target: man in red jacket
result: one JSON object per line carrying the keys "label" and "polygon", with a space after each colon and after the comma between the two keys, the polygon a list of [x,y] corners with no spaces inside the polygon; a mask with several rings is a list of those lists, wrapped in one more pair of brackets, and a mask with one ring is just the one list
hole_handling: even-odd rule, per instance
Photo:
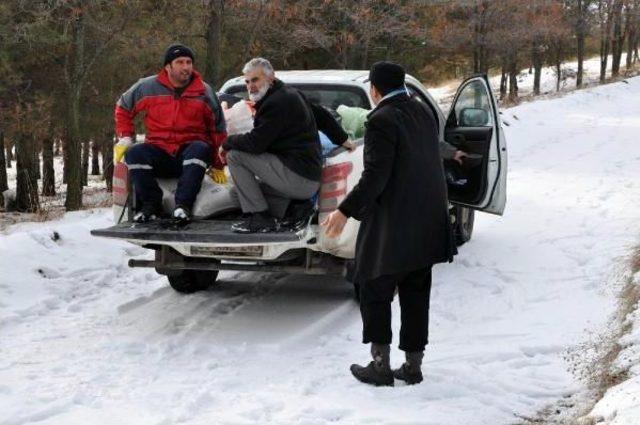
{"label": "man in red jacket", "polygon": [[[156,177],[179,177],[175,198],[176,207],[172,215],[177,221],[188,222],[191,217],[191,209],[201,186],[202,180],[208,167],[213,166],[212,176],[216,182],[223,184],[226,180],[218,153],[219,147],[226,137],[224,117],[219,101],[211,87],[203,81],[199,73],[193,69],[193,52],[188,47],[177,44],[169,47],[165,53],[164,68],[156,75],[141,79],[122,95],[116,104],[115,117],[118,141],[114,148],[114,161],[119,162],[124,157],[135,192],[137,208],[133,221],[144,222],[154,219],[161,212],[162,192],[156,181]],[[135,137],[134,118],[139,112],[144,112],[144,123],[146,130],[145,143],[132,144]]]}

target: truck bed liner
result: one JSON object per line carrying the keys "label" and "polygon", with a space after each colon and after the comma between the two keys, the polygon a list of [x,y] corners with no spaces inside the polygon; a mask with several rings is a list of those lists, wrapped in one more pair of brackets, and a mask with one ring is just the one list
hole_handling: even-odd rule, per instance
{"label": "truck bed liner", "polygon": [[255,244],[286,242],[293,242],[301,240],[306,234],[306,230],[297,233],[289,232],[279,232],[251,234],[240,234],[232,232],[230,228],[232,221],[226,220],[196,220],[182,227],[177,227],[172,220],[167,219],[146,223],[121,223],[111,227],[92,230],[91,235],[122,239],[133,239],[143,241],[181,242],[186,243]]}

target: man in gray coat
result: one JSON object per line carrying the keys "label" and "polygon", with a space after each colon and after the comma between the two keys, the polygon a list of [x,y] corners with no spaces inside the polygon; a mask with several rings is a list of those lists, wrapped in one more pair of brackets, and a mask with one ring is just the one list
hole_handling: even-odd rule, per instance
{"label": "man in gray coat", "polygon": [[[438,141],[438,122],[429,107],[409,96],[404,86],[405,72],[400,65],[389,62],[378,62],[370,69],[371,95],[377,105],[369,115],[365,133],[364,156],[364,170],[359,182],[337,209],[323,223],[328,237],[337,237],[341,232],[349,216],[361,221],[357,239],[355,279],[359,283],[364,343],[370,343],[373,360],[367,366],[351,365],[351,371],[358,380],[375,385],[394,385],[394,376],[410,384],[422,382],[421,366],[424,349],[428,341],[428,317],[431,283],[431,269],[433,264],[451,261],[456,252],[451,230],[448,209],[447,193]],[[397,287],[401,309],[400,349],[406,352],[406,361],[399,369],[392,371],[390,366],[391,320],[391,304]]]}

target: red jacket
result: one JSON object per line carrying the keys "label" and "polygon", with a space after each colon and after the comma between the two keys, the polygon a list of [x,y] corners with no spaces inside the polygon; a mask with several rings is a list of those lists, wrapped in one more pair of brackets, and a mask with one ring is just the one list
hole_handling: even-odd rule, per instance
{"label": "red jacket", "polygon": [[168,77],[167,72],[163,69],[159,74],[141,79],[122,95],[118,101],[115,110],[116,132],[118,137],[130,136],[135,139],[134,117],[140,112],[144,112],[144,125],[146,129],[145,143],[151,143],[174,156],[183,143],[199,140],[212,144],[212,164],[219,169],[223,168],[218,155],[218,148],[226,138],[226,128],[223,113],[218,99],[211,87],[203,81],[199,73],[194,70],[192,80],[185,88],[181,95],[177,94]]}

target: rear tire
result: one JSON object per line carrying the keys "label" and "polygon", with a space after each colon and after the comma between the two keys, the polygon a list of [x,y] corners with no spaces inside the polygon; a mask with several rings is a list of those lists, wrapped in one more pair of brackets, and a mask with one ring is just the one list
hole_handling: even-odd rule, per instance
{"label": "rear tire", "polygon": [[172,275],[167,275],[170,285],[175,291],[187,294],[205,290],[216,282],[219,271],[201,270],[183,270],[181,273]]}
{"label": "rear tire", "polygon": [[456,207],[455,237],[457,246],[460,246],[467,242],[471,239],[473,231],[474,225],[475,211],[471,209],[464,207]]}

